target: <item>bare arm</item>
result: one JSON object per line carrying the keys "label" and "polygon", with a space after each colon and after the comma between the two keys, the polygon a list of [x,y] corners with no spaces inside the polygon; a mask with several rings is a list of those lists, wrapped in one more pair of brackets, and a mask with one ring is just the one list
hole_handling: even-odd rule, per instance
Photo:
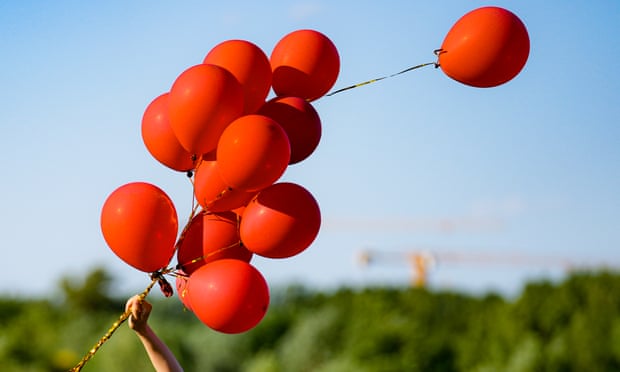
{"label": "bare arm", "polygon": [[143,300],[140,300],[139,296],[134,296],[127,301],[126,310],[131,310],[131,314],[128,320],[129,327],[135,331],[143,345],[154,367],[157,372],[180,371],[182,372],[183,370],[174,355],[167,346],[154,332],[147,323],[148,318],[152,308],[151,304]]}

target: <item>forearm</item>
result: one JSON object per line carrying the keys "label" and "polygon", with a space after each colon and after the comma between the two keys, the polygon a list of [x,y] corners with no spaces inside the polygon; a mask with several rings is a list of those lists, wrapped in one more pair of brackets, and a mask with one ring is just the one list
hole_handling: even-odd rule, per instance
{"label": "forearm", "polygon": [[147,325],[145,329],[137,334],[145,349],[154,367],[157,372],[180,371],[182,372],[183,370],[174,355],[166,345],[166,344],[162,342],[149,326]]}

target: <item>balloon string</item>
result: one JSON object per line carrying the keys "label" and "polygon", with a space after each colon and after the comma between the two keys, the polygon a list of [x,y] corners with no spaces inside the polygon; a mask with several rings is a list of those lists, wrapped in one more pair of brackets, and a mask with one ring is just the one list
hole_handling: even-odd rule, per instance
{"label": "balloon string", "polygon": [[[324,96],[332,96],[338,93],[362,86],[382,80],[396,76],[413,70],[421,68],[426,66],[433,65],[437,68],[440,66],[437,62],[428,62],[430,63],[425,63],[414,66],[408,68],[393,74],[373,79],[363,82],[342,88],[327,94]],[[437,51],[434,52],[437,54]]]}
{"label": "balloon string", "polygon": [[[239,241],[227,246],[219,248],[218,249],[208,253],[208,254],[197,257],[187,262],[181,264],[181,263],[176,266],[176,269],[183,270],[184,272],[184,267],[188,267],[187,266],[198,262],[202,260],[206,260],[212,256],[222,252],[226,250],[231,249],[237,246],[243,245],[244,244],[240,241]],[[175,273],[175,275],[180,276],[187,276],[180,273]]]}
{"label": "balloon string", "polygon": [[[243,242],[240,240],[228,246],[222,247],[205,255],[200,256],[193,259],[187,262],[182,263],[178,263],[176,267],[177,270],[182,270],[189,265],[196,263],[202,260],[205,260],[210,257],[226,250],[231,249],[237,246],[243,246]],[[189,226],[189,222],[188,224],[182,232],[177,244],[176,249],[178,249],[184,238],[186,232]],[[237,214],[236,217],[236,227],[237,231],[239,231],[241,220],[241,216]],[[180,273],[175,273],[175,275],[180,276],[187,276]],[[205,213],[204,211],[200,213]]]}
{"label": "balloon string", "polygon": [[[79,372],[84,366],[94,355],[105,342],[109,340],[115,331],[119,328],[122,323],[128,319],[131,314],[131,309],[128,309],[122,314],[116,322],[115,321],[106,333],[85,355],[76,366],[71,369],[70,372]],[[151,275],[151,282],[143,292],[138,295],[139,301],[143,301],[152,289],[155,283],[159,282],[162,278],[162,275],[170,272],[170,268],[162,271],[156,272]]]}
{"label": "balloon string", "polygon": [[183,242],[186,234],[189,229],[190,226],[193,219],[196,215],[196,213],[200,206],[195,203],[195,199],[193,199],[192,204],[192,206],[188,220],[186,224],[180,234],[175,245],[175,252],[178,251],[178,250],[180,246]]}
{"label": "balloon string", "polygon": [[211,206],[216,202],[225,196],[229,193],[233,191],[233,188],[228,186],[225,189],[218,193],[216,197],[211,201],[207,203],[206,202],[206,206],[207,212]]}

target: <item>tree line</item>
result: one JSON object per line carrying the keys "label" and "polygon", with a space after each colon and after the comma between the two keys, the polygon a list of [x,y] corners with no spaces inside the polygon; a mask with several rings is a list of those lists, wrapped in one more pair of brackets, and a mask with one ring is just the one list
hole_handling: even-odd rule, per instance
{"label": "tree line", "polygon": [[[472,295],[453,291],[394,287],[341,288],[327,293],[296,285],[272,291],[272,301],[266,316],[258,326],[248,332],[236,335],[221,334],[207,328],[175,298],[149,297],[154,306],[150,324],[174,352],[186,371],[243,371],[258,372],[319,371],[323,372],[354,371],[609,371],[620,371],[620,273],[608,271],[574,272],[560,282],[540,280],[527,283],[516,298],[507,299],[497,294]],[[126,299],[110,295],[113,279],[105,269],[97,268],[78,280],[64,277],[58,284],[60,295],[52,299],[0,297],[0,366],[3,371],[65,371],[74,366],[122,313]],[[82,371],[147,371],[152,369],[138,338],[123,324],[86,365]]]}

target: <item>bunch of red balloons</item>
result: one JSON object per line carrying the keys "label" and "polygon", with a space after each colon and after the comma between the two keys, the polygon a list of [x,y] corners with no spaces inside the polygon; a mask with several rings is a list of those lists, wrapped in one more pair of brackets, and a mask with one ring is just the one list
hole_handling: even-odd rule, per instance
{"label": "bunch of red balloons", "polygon": [[[269,58],[256,44],[243,40],[228,40],[217,45],[207,53],[202,63],[189,67],[174,80],[169,91],[157,96],[145,109],[141,128],[144,144],[151,155],[168,168],[193,175],[193,192],[200,209],[189,221],[177,239],[179,225],[176,210],[170,198],[158,187],[144,182],[134,182],[121,186],[108,197],[102,208],[101,227],[106,242],[117,256],[136,269],[150,273],[166,269],[175,254],[178,262],[176,284],[180,300],[207,326],[223,333],[240,333],[255,327],[264,316],[269,304],[269,289],[263,276],[250,262],[254,254],[273,259],[292,257],[307,249],[317,236],[321,222],[320,208],[310,192],[296,183],[278,181],[289,165],[301,162],[314,152],[321,138],[321,121],[311,102],[326,94],[336,81],[340,66],[339,54],[333,42],[320,32],[304,29],[287,34],[276,44]],[[266,99],[273,89],[273,98]]]}
{"label": "bunch of red balloons", "polygon": [[[181,73],[172,84],[170,90],[154,99],[145,110],[141,127],[144,144],[154,158],[166,167],[193,175],[193,194],[201,209],[189,221],[178,238],[178,218],[172,201],[161,189],[149,183],[135,182],[121,186],[108,197],[102,209],[101,226],[105,240],[114,253],[129,265],[144,272],[160,272],[167,268],[175,253],[178,261],[176,285],[180,300],[208,327],[224,333],[244,332],[256,326],[264,316],[269,304],[269,289],[263,276],[250,262],[254,254],[275,259],[292,257],[307,249],[317,236],[322,221],[318,203],[308,190],[298,184],[278,181],[289,165],[301,162],[313,153],[321,139],[321,121],[311,102],[325,95],[334,85],[340,69],[339,55],[333,43],[320,32],[305,29],[292,32],[277,42],[269,58],[256,44],[243,40],[228,40],[217,45],[207,53],[202,63],[190,67]],[[516,76],[524,66],[529,54],[529,37],[521,20],[508,10],[496,7],[483,7],[466,14],[450,29],[438,51],[438,64],[449,77],[473,87],[492,87],[505,83]],[[272,90],[275,97],[266,99]]]}

